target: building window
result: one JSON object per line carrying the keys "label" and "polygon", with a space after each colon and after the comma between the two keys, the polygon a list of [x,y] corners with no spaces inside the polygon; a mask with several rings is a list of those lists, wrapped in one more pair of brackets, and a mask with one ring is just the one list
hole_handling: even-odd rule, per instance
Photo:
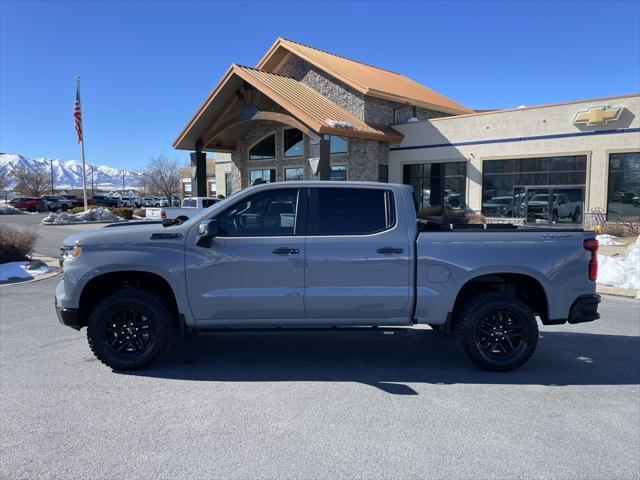
{"label": "building window", "polygon": [[249,151],[249,156],[250,160],[275,159],[275,133],[266,137],[253,146]]}
{"label": "building window", "polygon": [[275,182],[275,177],[276,173],[275,169],[263,169],[259,170],[250,170],[250,185],[254,185],[254,182],[258,181],[258,183],[266,183]]}
{"label": "building window", "polygon": [[339,154],[348,152],[348,140],[342,137],[334,135],[327,135],[324,137],[330,141],[330,154]]}
{"label": "building window", "polygon": [[344,165],[331,165],[330,180],[333,181],[347,181],[347,167]]}
{"label": "building window", "polygon": [[283,133],[284,137],[284,157],[287,158],[296,157],[300,157],[304,155],[304,143],[303,134],[300,130],[293,128],[285,129]]}
{"label": "building window", "polygon": [[403,183],[411,185],[418,208],[418,212],[427,215],[440,215],[447,210],[464,210],[466,203],[466,162],[453,162],[449,163],[437,163],[405,165],[403,169]]}
{"label": "building window", "polygon": [[285,176],[284,181],[299,181],[304,180],[304,167],[294,167],[292,168],[285,168],[284,170]]}
{"label": "building window", "polygon": [[383,183],[388,183],[388,165],[379,164],[378,169],[378,182]]}
{"label": "building window", "polygon": [[635,217],[640,215],[640,152],[634,152],[630,153],[614,153],[610,155],[609,160],[608,194],[607,200],[607,220],[613,220],[633,216]]}
{"label": "building window", "polygon": [[233,189],[232,184],[233,184],[232,179],[232,172],[227,172],[229,173],[225,173],[225,196],[229,196],[233,193]]}
{"label": "building window", "polygon": [[[586,155],[568,156],[498,160],[487,160],[483,162],[482,214],[492,217],[508,217],[521,218],[524,214],[525,191],[528,187],[537,186],[549,186],[556,185],[585,187],[586,177]],[[583,202],[583,189],[574,189],[572,194],[582,198],[571,198],[572,202]]]}

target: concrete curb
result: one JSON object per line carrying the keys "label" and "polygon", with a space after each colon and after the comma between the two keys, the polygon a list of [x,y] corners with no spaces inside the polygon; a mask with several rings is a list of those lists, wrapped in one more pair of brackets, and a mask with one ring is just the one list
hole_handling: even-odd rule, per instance
{"label": "concrete curb", "polygon": [[48,267],[52,269],[52,271],[48,273],[40,275],[28,280],[12,280],[5,282],[0,282],[0,288],[8,286],[16,285],[20,285],[37,282],[49,279],[58,275],[63,272],[59,266],[58,259],[52,257],[37,255],[32,255],[32,260],[40,260],[47,264]]}
{"label": "concrete curb", "polygon": [[117,223],[117,224],[122,223],[126,223],[127,221],[110,222],[94,221],[87,221],[85,222],[80,222],[58,223],[48,223],[40,222],[41,225],[50,226],[68,226],[77,225],[96,224],[100,224],[107,225]]}
{"label": "concrete curb", "polygon": [[596,290],[598,294],[607,295],[628,298],[636,299],[638,296],[638,292],[634,290],[627,289],[616,287],[604,285],[597,285]]}

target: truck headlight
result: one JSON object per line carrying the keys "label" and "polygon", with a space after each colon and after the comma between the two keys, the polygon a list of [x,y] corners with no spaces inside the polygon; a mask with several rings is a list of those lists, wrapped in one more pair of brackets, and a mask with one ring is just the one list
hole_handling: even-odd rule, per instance
{"label": "truck headlight", "polygon": [[76,258],[80,256],[82,252],[82,248],[78,245],[74,245],[76,246],[66,246],[61,249],[62,251],[62,259],[64,260],[74,258]]}

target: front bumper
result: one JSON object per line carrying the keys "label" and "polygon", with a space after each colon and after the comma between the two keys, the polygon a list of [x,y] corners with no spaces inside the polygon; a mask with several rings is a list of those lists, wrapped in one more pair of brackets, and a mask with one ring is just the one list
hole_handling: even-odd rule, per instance
{"label": "front bumper", "polygon": [[59,320],[62,324],[77,330],[79,330],[85,325],[81,322],[78,309],[62,308],[58,303],[56,299],[55,303],[56,313]]}
{"label": "front bumper", "polygon": [[569,314],[568,323],[574,324],[593,321],[599,319],[600,315],[597,311],[598,305],[601,301],[600,295],[596,294],[580,296],[573,304]]}

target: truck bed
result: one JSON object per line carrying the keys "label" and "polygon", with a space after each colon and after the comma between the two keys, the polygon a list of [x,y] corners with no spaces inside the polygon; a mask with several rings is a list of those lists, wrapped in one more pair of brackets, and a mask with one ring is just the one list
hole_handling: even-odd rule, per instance
{"label": "truck bed", "polygon": [[[548,305],[548,312],[537,312],[546,323],[567,319],[572,304],[578,296],[595,292],[595,283],[587,279],[588,265],[591,255],[583,246],[584,239],[596,238],[594,232],[571,229],[504,226],[497,228],[468,225],[463,227],[432,229],[420,232],[416,242],[417,281],[416,288],[416,319],[417,323],[443,324],[458,293],[469,281],[498,281],[502,278],[532,278],[540,287],[535,293],[543,292]],[[536,286],[529,283],[531,290]]]}

